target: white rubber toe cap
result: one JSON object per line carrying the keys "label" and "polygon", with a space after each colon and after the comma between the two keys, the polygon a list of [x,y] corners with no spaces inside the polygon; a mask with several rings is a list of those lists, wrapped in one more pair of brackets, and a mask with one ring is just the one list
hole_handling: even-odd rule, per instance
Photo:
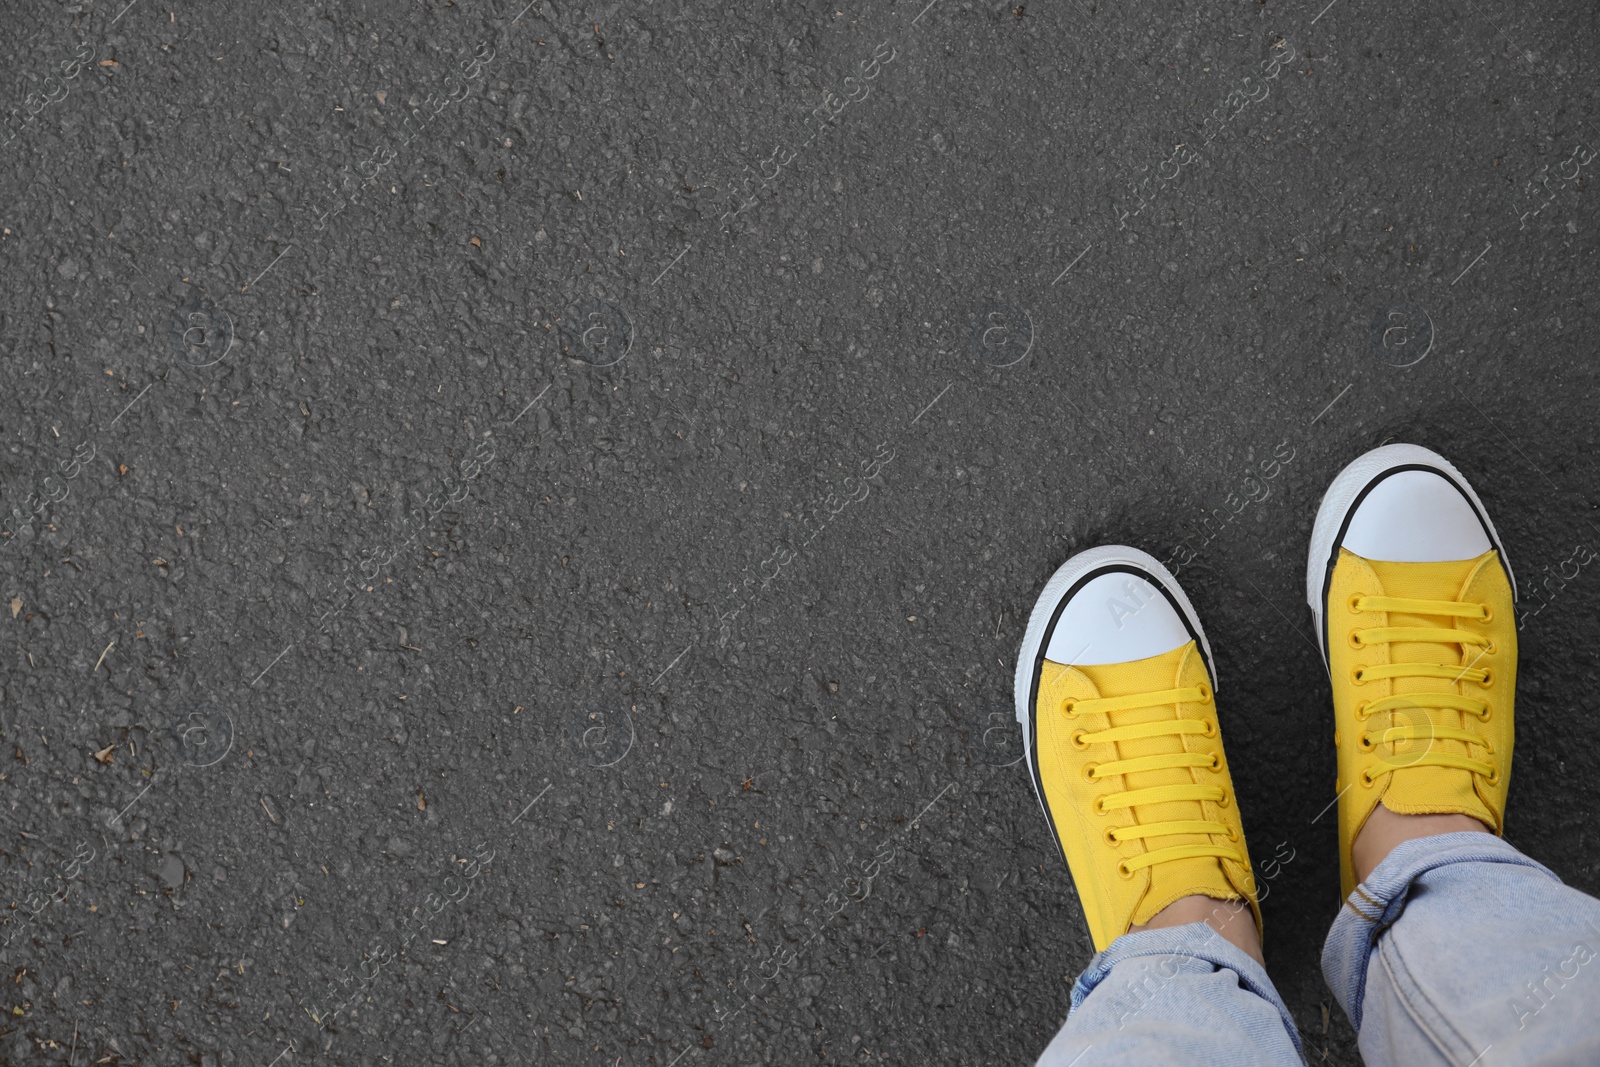
{"label": "white rubber toe cap", "polygon": [[1306,576],[1307,602],[1313,614],[1325,660],[1324,594],[1341,547],[1367,559],[1395,562],[1440,562],[1475,558],[1492,548],[1496,550],[1516,597],[1516,584],[1509,559],[1480,499],[1462,473],[1436,452],[1413,444],[1388,444],[1357,457],[1336,476],[1322,499],[1313,527]]}
{"label": "white rubber toe cap", "polygon": [[[1193,640],[1201,651],[1213,689],[1218,687],[1210,648],[1193,607],[1174,577],[1155,557],[1129,546],[1107,545],[1082,551],[1062,564],[1048,581],[1033,606],[1019,652],[1014,682],[1015,712],[1023,733],[1024,751],[1033,753],[1033,710],[1044,660],[1076,666],[1128,662],[1166,653]],[[1029,759],[1030,776],[1043,805],[1043,791],[1034,757]]]}
{"label": "white rubber toe cap", "polygon": [[1122,663],[1160,655],[1189,642],[1192,636],[1174,607],[1156,586],[1141,576],[1124,571],[1103,574],[1088,581],[1074,593],[1057,620],[1044,656],[1055,663],[1082,665]]}
{"label": "white rubber toe cap", "polygon": [[1474,559],[1493,547],[1482,521],[1461,489],[1438,471],[1411,469],[1391,474],[1370,488],[1350,515],[1341,546],[1362,557],[1374,560],[1401,562],[1430,562]]}

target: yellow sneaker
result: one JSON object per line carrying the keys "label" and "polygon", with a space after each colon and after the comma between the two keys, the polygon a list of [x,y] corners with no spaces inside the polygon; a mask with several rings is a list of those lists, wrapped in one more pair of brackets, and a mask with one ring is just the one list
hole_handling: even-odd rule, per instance
{"label": "yellow sneaker", "polygon": [[1209,647],[1192,607],[1172,575],[1148,554],[1129,547],[1106,546],[1077,554],[1054,573],[1034,607],[1020,653],[1015,678],[1016,712],[1023,731],[1028,767],[1051,829],[1068,865],[1097,951],[1178,899],[1191,895],[1249,902],[1259,931],[1261,922],[1253,876],[1219,734]]}
{"label": "yellow sneaker", "polygon": [[1337,788],[1343,893],[1348,896],[1355,886],[1351,857],[1353,841],[1378,803],[1401,814],[1457,813],[1474,817],[1501,834],[1511,761],[1517,656],[1515,588],[1503,547],[1478,497],[1462,475],[1442,457],[1417,445],[1396,444],[1368,451],[1334,479],[1315,517],[1306,586],[1332,685],[1338,759]]}

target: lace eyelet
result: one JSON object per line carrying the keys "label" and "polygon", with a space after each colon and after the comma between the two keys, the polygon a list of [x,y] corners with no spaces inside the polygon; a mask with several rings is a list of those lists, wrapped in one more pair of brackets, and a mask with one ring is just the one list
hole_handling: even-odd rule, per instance
{"label": "lace eyelet", "polygon": [[1219,808],[1227,808],[1231,806],[1232,802],[1231,797],[1228,793],[1224,792],[1224,795],[1216,803]]}
{"label": "lace eyelet", "polygon": [[1364,769],[1359,776],[1360,783],[1364,787],[1370,788],[1375,784],[1375,780],[1371,775],[1369,771]]}
{"label": "lace eyelet", "polygon": [[1109,811],[1104,805],[1105,796],[1096,796],[1091,806],[1093,811],[1096,815],[1103,816],[1109,815]]}
{"label": "lace eyelet", "polygon": [[1491,622],[1494,616],[1491,605],[1486,603],[1480,605],[1481,613],[1479,621],[1484,622]]}
{"label": "lace eyelet", "polygon": [[1104,834],[1104,838],[1107,844],[1113,847],[1118,847],[1122,843],[1114,836],[1120,828],[1108,828]]}
{"label": "lace eyelet", "polygon": [[1358,744],[1360,751],[1365,752],[1372,752],[1375,747],[1368,734],[1363,733],[1360,738]]}
{"label": "lace eyelet", "polygon": [[1208,684],[1201,682],[1196,687],[1200,692],[1200,701],[1203,703],[1209,703],[1214,693]]}
{"label": "lace eyelet", "polygon": [[1358,606],[1358,601],[1364,597],[1364,594],[1358,592],[1351,595],[1348,601],[1348,605],[1349,609],[1352,614],[1360,613],[1361,610]]}
{"label": "lace eyelet", "polygon": [[1227,840],[1231,842],[1237,842],[1240,838],[1239,833],[1231,827],[1228,827],[1226,834]]}
{"label": "lace eyelet", "polygon": [[1481,722],[1485,722],[1489,721],[1492,715],[1492,708],[1486,701],[1484,708],[1477,716]]}
{"label": "lace eyelet", "polygon": [[1076,714],[1075,709],[1077,700],[1073,698],[1065,698],[1062,703],[1062,712],[1068,717],[1075,717]]}
{"label": "lace eyelet", "polygon": [[1117,867],[1118,873],[1125,880],[1134,878],[1134,871],[1128,865],[1126,861],[1120,861]]}
{"label": "lace eyelet", "polygon": [[1370,705],[1370,701],[1363,700],[1359,702],[1354,711],[1354,716],[1358,722],[1366,722],[1371,715],[1367,710]]}
{"label": "lace eyelet", "polygon": [[1478,684],[1483,688],[1488,688],[1492,687],[1493,681],[1493,672],[1491,668],[1483,668],[1484,673],[1484,677]]}
{"label": "lace eyelet", "polygon": [[1083,776],[1085,780],[1092,783],[1098,781],[1097,773],[1098,765],[1090,762],[1083,767]]}
{"label": "lace eyelet", "polygon": [[1495,642],[1491,641],[1484,646],[1482,654],[1485,655],[1494,655],[1496,652],[1496,647]]}
{"label": "lace eyelet", "polygon": [[1486,783],[1491,786],[1497,786],[1500,781],[1500,775],[1497,767],[1491,771],[1490,775],[1486,776]]}
{"label": "lace eyelet", "polygon": [[1223,768],[1222,762],[1219,754],[1213,753],[1211,758],[1211,762],[1208,769],[1213,772],[1220,772]]}
{"label": "lace eyelet", "polygon": [[1087,735],[1087,731],[1080,729],[1074,731],[1071,736],[1071,742],[1076,749],[1085,750],[1089,747],[1088,743],[1083,740]]}
{"label": "lace eyelet", "polygon": [[1351,682],[1358,686],[1365,684],[1364,677],[1365,665],[1353,667],[1350,674]]}
{"label": "lace eyelet", "polygon": [[1360,631],[1356,630],[1350,630],[1347,637],[1349,646],[1354,649],[1362,649],[1364,645],[1360,637]]}
{"label": "lace eyelet", "polygon": [[1202,736],[1209,739],[1215,738],[1219,732],[1216,723],[1207,719],[1204,723],[1204,728],[1202,732]]}

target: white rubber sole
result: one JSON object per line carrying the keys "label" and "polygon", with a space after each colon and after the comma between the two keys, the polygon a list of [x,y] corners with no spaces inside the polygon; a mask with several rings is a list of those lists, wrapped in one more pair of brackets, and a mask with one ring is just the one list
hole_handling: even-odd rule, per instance
{"label": "white rubber sole", "polygon": [[1426,467],[1439,471],[1459,487],[1478,513],[1507,572],[1515,600],[1516,586],[1509,559],[1485,508],[1466,478],[1442,456],[1424,447],[1410,444],[1390,444],[1368,451],[1350,463],[1333,479],[1320,504],[1313,527],[1306,574],[1307,602],[1314,616],[1318,646],[1327,665],[1327,653],[1324,630],[1325,591],[1335,544],[1346,528],[1347,518],[1367,488],[1387,472],[1400,468]]}
{"label": "white rubber sole", "polygon": [[1031,706],[1035,674],[1050,624],[1069,592],[1092,575],[1110,568],[1133,568],[1167,592],[1197,638],[1215,691],[1218,687],[1211,650],[1197,613],[1173,575],[1151,555],[1133,547],[1112,545],[1085,550],[1071,557],[1054,572],[1037,599],[1029,618],[1018,657],[1014,685],[1016,715],[1023,734],[1025,759],[1042,807],[1042,790],[1034,767],[1031,730]]}

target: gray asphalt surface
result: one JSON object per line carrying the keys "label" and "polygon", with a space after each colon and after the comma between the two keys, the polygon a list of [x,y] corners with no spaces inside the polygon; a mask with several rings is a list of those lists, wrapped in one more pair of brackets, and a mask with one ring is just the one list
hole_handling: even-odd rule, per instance
{"label": "gray asphalt surface", "polygon": [[1263,863],[1268,961],[1316,1063],[1358,1063],[1351,1029],[1319,977],[1320,941],[1338,905],[1330,698],[1303,601],[1304,551],[1319,493],[1346,460],[1387,439],[1434,446],[1471,476],[1507,543],[1525,598],[1519,736],[1507,836],[1581,889],[1600,891],[1591,661],[1595,642],[1595,520],[1596,12],[1592,5],[1298,0],[1174,5],[927,3],[265,3],[7,1],[0,72],[0,623],[0,977],[0,1061],[9,1064],[1011,1064],[1032,1062],[1064,1019],[1071,980],[1092,955],[1076,898],[1018,757],[1009,682],[1025,615],[1044,578],[1073,550],[1118,540],[1173,560],[1217,651],[1223,724],[1252,852]]}

